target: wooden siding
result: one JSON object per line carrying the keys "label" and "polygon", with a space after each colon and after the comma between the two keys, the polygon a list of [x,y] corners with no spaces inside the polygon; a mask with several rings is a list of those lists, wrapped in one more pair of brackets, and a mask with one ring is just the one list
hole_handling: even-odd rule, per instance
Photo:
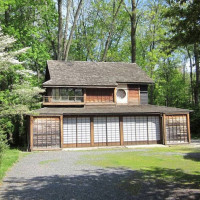
{"label": "wooden siding", "polygon": [[58,117],[34,117],[33,120],[33,130],[31,140],[34,142],[30,145],[34,148],[46,149],[51,148],[60,148],[60,118]]}
{"label": "wooden siding", "polygon": [[188,133],[187,116],[185,115],[166,115],[165,119],[166,127],[166,143],[168,144],[172,144],[183,143],[188,142]]}
{"label": "wooden siding", "polygon": [[148,104],[148,86],[146,85],[141,85],[140,88],[140,104]]}
{"label": "wooden siding", "polygon": [[140,87],[137,85],[130,85],[129,83],[128,88],[128,103],[134,104],[135,105],[139,105],[140,103]]}
{"label": "wooden siding", "polygon": [[114,101],[114,89],[104,89],[106,88],[98,89],[95,88],[89,89],[87,87],[86,92],[86,103],[113,103]]}

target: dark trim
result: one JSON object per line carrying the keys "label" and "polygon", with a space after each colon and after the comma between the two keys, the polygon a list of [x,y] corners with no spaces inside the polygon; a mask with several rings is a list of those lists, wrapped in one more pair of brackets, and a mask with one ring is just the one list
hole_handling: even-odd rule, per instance
{"label": "dark trim", "polygon": [[114,88],[118,86],[116,85],[47,85],[43,84],[43,87],[49,88],[50,87],[55,88],[59,87],[63,87],[72,88],[70,87],[77,88]]}

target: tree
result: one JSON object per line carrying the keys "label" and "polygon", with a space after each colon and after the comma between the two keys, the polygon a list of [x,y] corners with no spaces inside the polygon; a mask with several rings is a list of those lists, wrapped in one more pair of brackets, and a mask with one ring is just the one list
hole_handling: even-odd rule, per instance
{"label": "tree", "polygon": [[193,46],[195,62],[196,72],[196,82],[194,90],[194,95],[195,105],[197,106],[199,105],[200,79],[200,68],[199,64],[200,60],[199,58],[200,52],[200,33],[199,35],[200,29],[200,4],[198,0],[189,1],[183,0],[173,0],[171,1],[167,1],[169,6],[167,12],[165,13],[165,17],[171,19],[171,38],[170,43],[173,44],[173,48],[175,48],[181,46],[186,46],[191,45]]}
{"label": "tree", "polygon": [[[80,0],[78,3],[78,6],[74,15],[73,21],[68,40],[66,37],[69,25],[70,22],[69,21],[70,9],[71,1],[67,2],[67,12],[65,22],[65,33],[63,38],[63,24],[64,26],[63,19],[63,13],[62,15],[63,5],[62,7],[63,2],[62,0],[58,0],[58,12],[59,16],[58,27],[58,60],[63,60],[67,61],[70,47],[71,45],[73,34],[75,30],[76,25],[79,15],[80,12],[83,5],[84,0]],[[64,44],[63,46],[63,42],[64,40]],[[66,41],[67,40],[67,43]]]}
{"label": "tree", "polygon": [[131,12],[127,7],[125,3],[125,8],[127,12],[129,15],[131,23],[131,62],[134,63],[136,62],[136,33],[137,25],[136,10],[137,5],[139,2],[139,0],[136,2],[135,0],[131,0]]}
{"label": "tree", "polygon": [[[25,63],[18,61],[17,56],[26,52],[28,48],[24,48],[17,51],[10,51],[15,41],[15,39],[3,34],[0,29],[0,47],[1,45],[0,52],[0,125],[1,143],[6,134],[9,143],[19,144],[19,136],[24,134],[23,129],[23,123],[24,119],[23,115],[28,112],[32,109],[38,107],[39,93],[44,92],[40,88],[34,87],[32,82],[35,75],[31,70],[27,70],[22,64],[25,65]],[[15,132],[16,128],[19,131]]]}

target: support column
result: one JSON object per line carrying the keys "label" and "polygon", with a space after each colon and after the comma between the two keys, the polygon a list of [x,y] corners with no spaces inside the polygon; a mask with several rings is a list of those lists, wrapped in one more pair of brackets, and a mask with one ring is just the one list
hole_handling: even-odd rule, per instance
{"label": "support column", "polygon": [[190,143],[191,142],[191,138],[190,125],[190,117],[188,112],[187,117],[187,128],[188,136],[187,134],[188,138],[188,142]]}
{"label": "support column", "polygon": [[120,122],[120,144],[121,146],[124,145],[124,141],[122,140],[124,140],[123,135],[123,117],[120,116],[119,118]]}
{"label": "support column", "polygon": [[91,140],[91,146],[94,146],[94,117],[90,117],[90,126]]}
{"label": "support column", "polygon": [[60,118],[60,147],[63,148],[63,115],[61,115]]}
{"label": "support column", "polygon": [[30,116],[30,151],[34,150],[33,149],[33,116]]}
{"label": "support column", "polygon": [[163,124],[162,122],[163,126],[163,144],[166,145],[167,144],[166,135],[166,116],[167,115],[163,114]]}

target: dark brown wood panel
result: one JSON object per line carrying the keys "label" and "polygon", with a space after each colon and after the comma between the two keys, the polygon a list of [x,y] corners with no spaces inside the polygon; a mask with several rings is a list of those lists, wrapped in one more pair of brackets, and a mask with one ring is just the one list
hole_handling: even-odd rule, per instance
{"label": "dark brown wood panel", "polygon": [[33,148],[47,148],[45,149],[54,148],[60,148],[60,118],[58,117],[34,117],[33,120]]}
{"label": "dark brown wood panel", "polygon": [[99,89],[95,88],[96,89],[92,88],[88,88],[90,89],[86,89],[86,103],[110,103],[114,102],[114,89],[106,88]]}
{"label": "dark brown wood panel", "polygon": [[180,143],[188,142],[188,131],[187,120],[187,116],[185,115],[166,115],[165,119],[166,127],[166,140],[167,144]]}
{"label": "dark brown wood panel", "polygon": [[135,105],[139,105],[140,103],[140,87],[137,85],[128,85],[128,103],[135,104]]}

